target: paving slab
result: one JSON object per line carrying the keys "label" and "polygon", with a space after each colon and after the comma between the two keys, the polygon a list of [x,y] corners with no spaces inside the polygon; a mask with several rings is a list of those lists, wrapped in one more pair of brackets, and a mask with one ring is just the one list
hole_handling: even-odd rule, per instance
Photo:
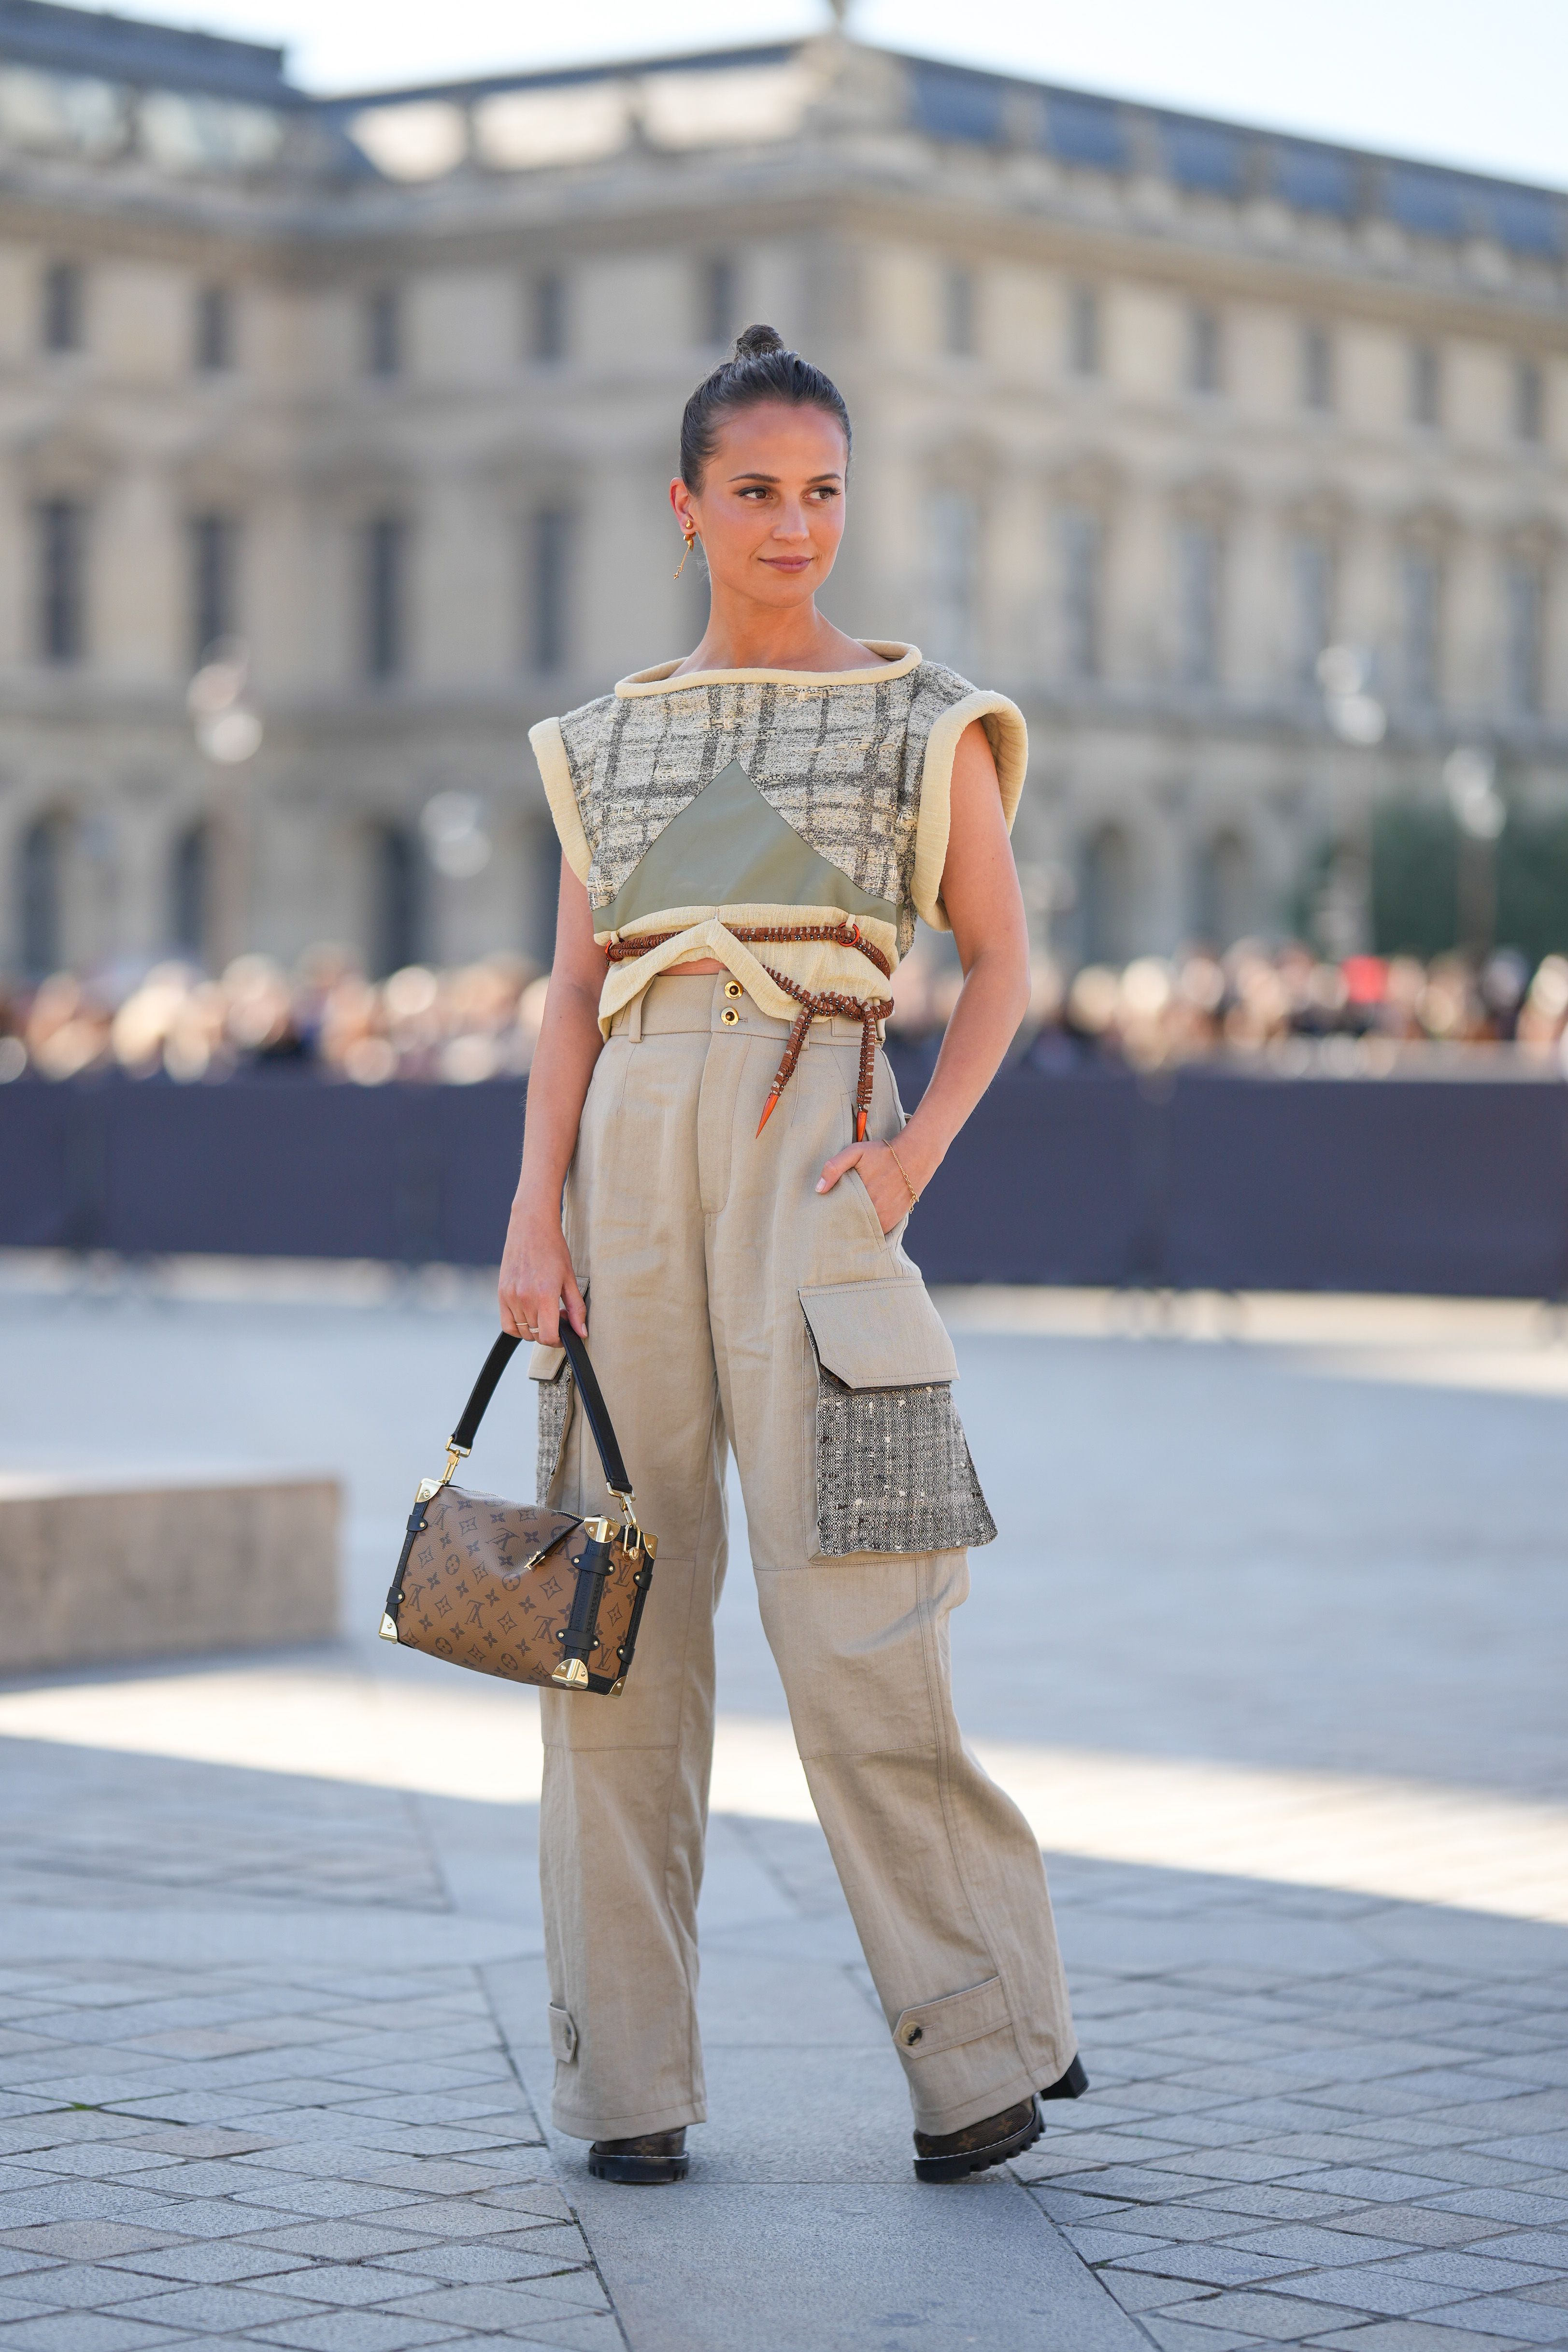
{"label": "paving slab", "polygon": [[1136,2325],[1069,2252],[1017,2186],[979,2183],[954,2197],[936,2196],[917,2185],[865,2183],[853,2187],[797,2184],[785,2200],[763,2186],[698,2185],[686,2196],[645,2200],[648,2210],[585,2182],[575,2192],[616,2305],[637,2352],[733,2352],[738,2344],[788,2346],[795,2352],[966,2352],[973,2346],[1030,2347],[1030,2352],[1134,2352],[1144,2341]]}
{"label": "paving slab", "polygon": [[[1523,1340],[1469,1388],[1458,1341],[1436,1386],[1422,1347],[1365,1342],[1222,1344],[961,1330],[962,1402],[1003,1538],[977,1560],[954,1655],[965,1722],[1069,1852],[1048,1856],[1093,2091],[1015,2168],[943,2191],[912,2183],[902,2082],[793,1753],[744,1567],[743,1517],[718,1633],[725,1722],[702,1915],[710,2108],[683,2189],[630,2192],[589,2180],[580,2145],[550,2137],[530,1708],[377,1643],[373,1632],[408,1487],[487,1340],[488,1312],[110,1299],[18,1303],[0,1270],[0,1428],[40,1460],[65,1428],[97,1459],[180,1428],[216,1458],[245,1427],[258,1467],[294,1461],[329,1428],[347,1496],[348,1638],[311,1655],[133,1670],[109,1683],[44,1677],[0,1697],[0,2347],[100,2352],[203,2337],[351,2352],[505,2338],[590,2352],[936,2347],[1332,2346],[1408,2352],[1568,2342],[1568,1925],[1525,1916],[1568,1789],[1563,1408]],[[528,1398],[485,1433],[492,1483],[531,1492]],[[1342,1858],[1342,1884],[1302,1878],[1301,1854]]]}

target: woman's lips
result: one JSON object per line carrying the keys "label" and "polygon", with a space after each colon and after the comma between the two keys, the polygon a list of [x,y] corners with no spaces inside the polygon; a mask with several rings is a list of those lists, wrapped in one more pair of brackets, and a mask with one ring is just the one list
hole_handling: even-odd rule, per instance
{"label": "woman's lips", "polygon": [[808,568],[815,559],[809,555],[796,558],[765,558],[760,559],[771,568],[790,572],[799,572]]}

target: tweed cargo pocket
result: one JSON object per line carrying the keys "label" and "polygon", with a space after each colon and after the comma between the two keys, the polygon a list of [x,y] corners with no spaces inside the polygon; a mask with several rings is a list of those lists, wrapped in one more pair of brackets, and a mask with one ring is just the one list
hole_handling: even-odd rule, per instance
{"label": "tweed cargo pocket", "polygon": [[802,1289],[800,1298],[816,1358],[816,1463],[818,1559],[866,1552],[902,1554],[952,1549],[988,1543],[996,1534],[950,1392],[958,1368],[950,1339],[919,1278],[901,1277]]}
{"label": "tweed cargo pocket", "polygon": [[573,1378],[563,1349],[535,1344],[530,1359],[529,1376],[538,1386],[538,1411],[536,1464],[536,1503],[549,1506],[552,1487],[563,1456],[574,1391]]}

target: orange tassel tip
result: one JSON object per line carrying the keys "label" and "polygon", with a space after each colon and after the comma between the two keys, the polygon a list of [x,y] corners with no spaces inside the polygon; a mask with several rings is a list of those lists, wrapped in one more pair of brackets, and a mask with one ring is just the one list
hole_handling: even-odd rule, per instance
{"label": "orange tassel tip", "polygon": [[765,1103],[755,1134],[760,1137],[779,1100],[780,1090],[776,1085],[770,1092]]}

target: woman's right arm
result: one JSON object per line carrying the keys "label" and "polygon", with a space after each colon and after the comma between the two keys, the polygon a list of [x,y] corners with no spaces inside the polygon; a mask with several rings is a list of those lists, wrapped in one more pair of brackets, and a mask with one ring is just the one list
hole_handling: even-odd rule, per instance
{"label": "woman's right arm", "polygon": [[564,1240],[561,1217],[562,1193],[591,1076],[603,1045],[597,1017],[605,969],[603,952],[595,943],[592,917],[584,887],[563,862],[561,877],[555,951],[541,1032],[529,1079],[521,1171],[509,1222],[499,1289],[502,1330],[557,1345],[562,1307],[578,1335],[587,1337],[585,1309]]}

